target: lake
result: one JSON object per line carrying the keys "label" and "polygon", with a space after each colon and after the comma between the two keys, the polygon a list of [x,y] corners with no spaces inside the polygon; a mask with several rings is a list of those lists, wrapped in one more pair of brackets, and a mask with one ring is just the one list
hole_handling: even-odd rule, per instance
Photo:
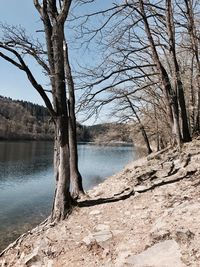
{"label": "lake", "polygon": [[[50,214],[54,190],[53,163],[53,142],[41,142],[31,141],[23,142],[19,142],[0,142],[0,250],[14,240],[21,234],[30,229],[41,221]],[[101,146],[90,144],[78,144],[79,164],[79,169],[83,178],[84,189],[87,190],[101,182],[107,177],[112,175],[120,170],[129,162],[137,158],[137,153],[133,146],[122,145],[114,146]]]}

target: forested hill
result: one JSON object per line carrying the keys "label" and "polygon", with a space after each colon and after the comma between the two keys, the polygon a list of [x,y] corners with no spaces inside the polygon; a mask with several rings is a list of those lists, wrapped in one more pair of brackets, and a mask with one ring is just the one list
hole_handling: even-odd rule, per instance
{"label": "forested hill", "polygon": [[[49,115],[48,111],[45,107],[25,101],[13,100],[10,98],[0,96],[0,140],[52,140],[53,138],[54,128]],[[93,141],[99,143],[109,143],[114,141],[118,142],[123,141],[130,141],[129,132],[124,125],[113,123],[101,124],[90,126],[84,126],[78,123],[77,124],[77,139],[82,142]]]}
{"label": "forested hill", "polygon": [[30,102],[14,100],[13,99],[0,96],[0,139],[7,139],[11,140],[16,139],[23,139],[27,140],[34,139],[53,139],[53,125],[49,122],[50,118],[49,114],[46,108],[42,106],[30,103]]}

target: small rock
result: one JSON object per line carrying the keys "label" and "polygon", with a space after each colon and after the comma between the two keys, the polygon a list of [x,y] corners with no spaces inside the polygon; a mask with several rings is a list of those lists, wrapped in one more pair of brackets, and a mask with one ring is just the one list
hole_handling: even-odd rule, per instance
{"label": "small rock", "polygon": [[53,267],[53,260],[48,260],[47,267]]}
{"label": "small rock", "polygon": [[104,231],[100,231],[94,234],[93,235],[94,239],[98,242],[104,242],[110,239],[110,237],[111,239],[113,235],[112,235],[111,231],[107,230],[102,230]]}
{"label": "small rock", "polygon": [[160,242],[149,248],[141,253],[137,255],[127,257],[124,263],[124,265],[126,264],[130,264],[131,266],[138,267],[144,267],[148,266],[155,267],[167,267],[171,266],[182,267],[186,267],[181,260],[181,256],[180,249],[177,243],[173,240],[165,240],[167,241]]}
{"label": "small rock", "polygon": [[123,230],[112,230],[113,235],[117,235],[123,233],[125,231]]}
{"label": "small rock", "polygon": [[39,247],[35,247],[37,248],[34,248],[33,252],[24,257],[24,262],[28,267],[29,265],[30,264],[34,265],[31,263],[36,262],[38,261],[38,257]]}
{"label": "small rock", "polygon": [[155,185],[159,185],[163,183],[164,181],[164,179],[157,179],[159,180],[154,180],[153,183]]}
{"label": "small rock", "polygon": [[185,243],[185,244],[190,242],[190,240],[194,239],[195,234],[189,230],[180,229],[182,230],[178,230],[176,233],[176,238],[175,238],[177,242],[181,243]]}
{"label": "small rock", "polygon": [[142,186],[136,186],[134,187],[134,191],[140,193],[138,192],[142,192],[148,189],[148,187],[144,186],[140,185]]}
{"label": "small rock", "polygon": [[160,170],[156,172],[156,176],[159,178],[163,178],[168,176],[170,171],[171,170],[167,170],[163,169],[165,170]]}
{"label": "small rock", "polygon": [[191,172],[197,172],[195,171],[199,170],[200,167],[198,163],[194,162],[193,162],[187,166],[186,169],[188,173]]}
{"label": "small rock", "polygon": [[108,240],[113,236],[111,231],[109,230],[103,230],[92,234],[93,233],[91,233],[82,240],[87,246],[96,241],[97,243],[102,242],[104,242]]}
{"label": "small rock", "polygon": [[89,245],[96,240],[94,238],[91,233],[90,235],[89,233],[89,235],[85,237],[82,241],[88,246]]}
{"label": "small rock", "polygon": [[95,228],[96,231],[107,230],[111,229],[110,228],[110,226],[105,224],[98,224]]}
{"label": "small rock", "polygon": [[91,215],[99,215],[101,212],[98,210],[93,210],[88,214]]}

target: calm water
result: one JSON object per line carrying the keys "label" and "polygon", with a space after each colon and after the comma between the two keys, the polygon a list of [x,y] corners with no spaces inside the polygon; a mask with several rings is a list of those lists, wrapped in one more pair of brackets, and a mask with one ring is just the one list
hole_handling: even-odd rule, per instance
{"label": "calm water", "polygon": [[[50,213],[54,189],[54,184],[52,164],[53,158],[53,144],[50,142],[0,142],[0,250],[16,238],[22,233],[26,231],[44,219]],[[78,145],[79,161],[79,168],[83,178],[83,183],[86,190],[101,182],[107,177],[115,173],[121,169],[130,161],[137,157],[133,147],[129,146],[101,146],[85,144]]]}

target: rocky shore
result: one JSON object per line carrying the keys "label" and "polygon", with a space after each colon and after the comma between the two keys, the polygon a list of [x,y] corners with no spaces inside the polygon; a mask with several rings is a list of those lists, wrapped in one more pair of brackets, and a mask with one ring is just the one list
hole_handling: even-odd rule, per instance
{"label": "rocky shore", "polygon": [[119,173],[111,177],[88,192],[89,198],[80,200],[73,212],[67,219],[56,225],[41,225],[25,234],[7,248],[0,256],[0,267],[12,266],[21,267],[29,266],[36,267],[59,267],[63,266],[72,267],[84,266],[119,267],[129,266],[140,267],[182,267],[189,266],[200,267],[200,230],[199,226],[200,216],[200,139],[192,142],[184,145],[181,151],[169,147],[164,150],[129,164]]}

